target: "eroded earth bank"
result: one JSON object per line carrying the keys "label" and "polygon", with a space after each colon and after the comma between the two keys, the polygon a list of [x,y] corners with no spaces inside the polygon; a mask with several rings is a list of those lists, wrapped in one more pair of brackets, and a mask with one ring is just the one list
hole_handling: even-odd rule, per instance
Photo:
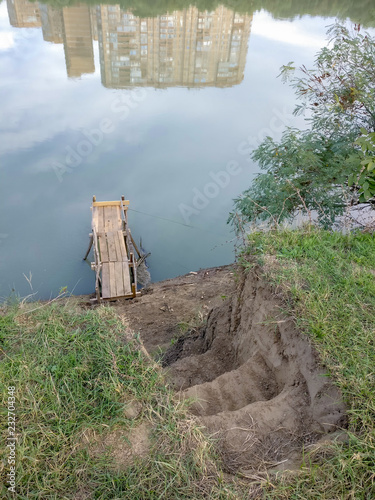
{"label": "eroded earth bank", "polygon": [[282,300],[260,276],[259,270],[255,268],[248,272],[233,266],[205,270],[150,285],[137,300],[115,304],[119,313],[126,317],[130,327],[139,333],[148,352],[161,360],[169,380],[182,397],[195,398],[191,410],[217,439],[228,472],[295,467],[301,463],[303,451],[320,440],[339,435],[346,423],[345,408],[339,392],[319,362],[318,356],[305,335],[297,331],[291,318],[283,313]]}

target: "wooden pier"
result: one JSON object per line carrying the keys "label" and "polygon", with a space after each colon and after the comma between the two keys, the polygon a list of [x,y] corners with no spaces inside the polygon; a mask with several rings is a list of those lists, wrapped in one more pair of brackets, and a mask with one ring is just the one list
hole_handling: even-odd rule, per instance
{"label": "wooden pier", "polygon": [[142,258],[128,228],[127,213],[129,202],[122,197],[120,201],[106,201],[98,202],[94,195],[92,205],[92,233],[90,233],[90,244],[84,259],[86,260],[93,245],[95,261],[91,263],[91,267],[96,273],[96,281],[95,286],[97,301],[121,298],[133,298],[140,294],[137,290],[137,262],[134,254],[136,250],[140,261]]}

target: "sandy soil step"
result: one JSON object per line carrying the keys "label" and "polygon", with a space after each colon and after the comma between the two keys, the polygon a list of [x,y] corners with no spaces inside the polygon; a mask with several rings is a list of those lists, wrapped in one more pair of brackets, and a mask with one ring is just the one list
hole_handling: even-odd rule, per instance
{"label": "sandy soil step", "polygon": [[257,354],[237,369],[236,369],[221,375],[212,381],[191,387],[184,392],[184,396],[198,401],[192,405],[192,412],[198,415],[214,415],[220,412],[227,411],[234,411],[256,401],[265,401],[274,397],[279,390],[277,382],[273,373],[267,365],[261,355]]}

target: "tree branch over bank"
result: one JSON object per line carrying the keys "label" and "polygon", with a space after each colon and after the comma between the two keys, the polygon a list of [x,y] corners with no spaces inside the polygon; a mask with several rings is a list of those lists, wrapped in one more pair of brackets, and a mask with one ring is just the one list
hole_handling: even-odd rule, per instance
{"label": "tree branch over bank", "polygon": [[235,210],[228,219],[237,228],[238,217],[233,216],[238,212],[248,221],[254,223],[260,220],[270,220],[270,214],[280,220],[293,219],[298,209],[307,215],[312,211],[317,211],[320,225],[330,227],[347,208],[364,202],[373,205],[375,200],[375,39],[367,33],[362,34],[359,24],[351,30],[340,24],[336,24],[328,28],[329,46],[319,50],[313,70],[302,66],[297,74],[292,62],[282,67],[281,76],[295,88],[298,101],[294,114],[306,113],[307,130],[287,128],[278,143],[268,136],[251,155],[263,171],[255,179],[251,187],[235,200]]}

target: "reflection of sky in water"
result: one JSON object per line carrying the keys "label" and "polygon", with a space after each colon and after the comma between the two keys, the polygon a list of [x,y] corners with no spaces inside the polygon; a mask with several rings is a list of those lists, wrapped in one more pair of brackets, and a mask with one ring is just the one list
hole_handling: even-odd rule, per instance
{"label": "reflection of sky in water", "polygon": [[[1,213],[0,230],[0,295],[7,296],[13,285],[22,296],[30,291],[23,275],[31,272],[34,290],[47,297],[66,285],[77,293],[93,292],[95,275],[81,259],[87,248],[91,217],[89,209],[93,193],[99,200],[118,199],[123,193],[137,212],[129,212],[129,223],[134,235],[152,255],[149,261],[153,280],[160,280],[203,267],[225,264],[233,261],[233,234],[225,223],[234,199],[250,184],[257,167],[237,150],[248,138],[257,141],[263,129],[280,125],[279,115],[286,109],[291,110],[295,101],[293,91],[276,79],[281,65],[291,60],[311,66],[316,50],[325,43],[326,20],[306,17],[292,22],[274,20],[263,11],[254,15],[243,82],[227,88],[206,87],[201,89],[172,87],[164,89],[143,88],[144,97],[123,121],[113,102],[123,96],[131,95],[132,90],[104,88],[101,83],[98,43],[94,42],[95,72],[76,79],[67,79],[63,46],[45,42],[39,29],[10,28],[5,2],[0,5],[0,89],[2,102],[0,156],[1,179],[0,192]],[[221,171],[232,160],[237,161],[241,170],[199,214],[193,214],[190,219],[191,228],[185,227],[179,207],[181,203],[192,206],[194,188],[202,191],[211,180],[210,173]],[[114,128],[82,163],[58,181],[52,166],[54,162],[64,162],[68,145],[74,149],[85,138],[83,132],[97,128],[103,119],[109,119]],[[301,120],[288,116],[289,124],[301,124]]]}

